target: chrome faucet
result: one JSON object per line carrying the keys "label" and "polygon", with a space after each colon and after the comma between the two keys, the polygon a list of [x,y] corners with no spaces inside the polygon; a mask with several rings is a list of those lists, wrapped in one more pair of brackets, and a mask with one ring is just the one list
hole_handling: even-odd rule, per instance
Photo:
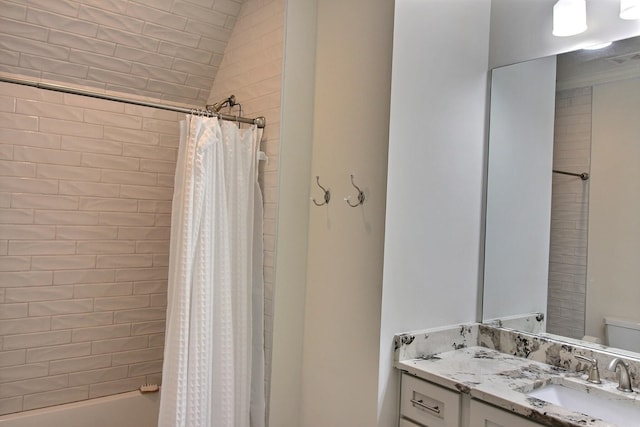
{"label": "chrome faucet", "polygon": [[601,384],[600,375],[598,367],[598,363],[597,359],[593,358],[586,357],[580,354],[576,354],[576,358],[584,361],[590,363],[590,367],[587,381],[591,383],[597,384]]}
{"label": "chrome faucet", "polygon": [[632,392],[631,381],[629,373],[629,364],[623,360],[618,358],[614,358],[608,365],[608,369],[613,372],[615,372],[619,366],[619,385],[617,389],[624,392]]}

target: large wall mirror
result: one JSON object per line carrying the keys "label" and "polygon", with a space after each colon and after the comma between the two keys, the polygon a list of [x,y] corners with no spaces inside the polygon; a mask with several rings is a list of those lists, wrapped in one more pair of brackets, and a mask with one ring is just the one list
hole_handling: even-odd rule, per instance
{"label": "large wall mirror", "polygon": [[[640,324],[640,37],[617,41],[599,50],[582,50],[498,68],[492,71],[491,114],[489,143],[483,316],[485,320],[536,312],[545,313],[546,332],[577,339],[587,339],[609,344],[605,330],[605,318]],[[614,346],[640,352],[640,342]]]}

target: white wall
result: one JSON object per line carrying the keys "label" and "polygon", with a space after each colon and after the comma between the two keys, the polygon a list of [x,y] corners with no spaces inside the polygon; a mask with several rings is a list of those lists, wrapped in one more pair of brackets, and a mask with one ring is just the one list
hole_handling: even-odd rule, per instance
{"label": "white wall", "polygon": [[397,375],[392,366],[392,338],[394,333],[448,324],[475,320],[479,269],[487,83],[490,1],[465,0],[442,1],[396,0],[389,148],[386,232],[380,341],[379,426],[392,426],[397,415]]}
{"label": "white wall", "polygon": [[316,0],[297,0],[287,2],[285,17],[285,37],[282,92],[281,148],[279,158],[278,205],[276,254],[276,273],[274,295],[274,318],[272,368],[269,416],[269,425],[275,427],[300,427],[302,378],[302,349],[304,326],[304,311],[306,284],[307,244],[309,212],[309,181],[311,162],[311,143],[313,123],[313,105],[314,97]]}
{"label": "white wall", "polygon": [[637,119],[640,108],[640,78],[593,86],[593,101],[592,154],[589,215],[589,244],[587,298],[587,333],[604,339],[603,320],[605,316],[617,317],[640,321],[637,303],[640,299],[640,289],[638,285],[640,250],[640,200],[637,196],[640,192],[640,170],[637,163],[640,158],[640,145],[638,141],[640,125]]}
{"label": "white wall", "polygon": [[640,21],[627,21],[619,19],[619,0],[587,0],[587,31],[579,35],[568,37],[556,37],[552,35],[552,9],[557,0],[492,0],[490,50],[489,67],[491,68],[574,50],[586,46],[593,45],[607,41],[623,39],[640,33]]}
{"label": "white wall", "polygon": [[[377,313],[380,254],[378,246],[382,228],[379,224],[380,209],[367,205],[360,211],[342,206],[344,194],[352,194],[347,175],[353,171],[367,192],[368,201],[378,204],[384,181],[381,151],[385,137],[386,71],[378,68],[391,51],[388,41],[390,5],[351,0],[346,2],[322,2],[318,17],[318,78],[315,123],[313,177],[317,174],[332,188],[334,200],[328,210],[312,208],[309,259],[316,263],[309,266],[304,362],[297,360],[300,308],[294,306],[304,295],[303,282],[281,283],[281,263],[294,272],[305,267],[291,265],[306,260],[290,246],[290,258],[282,258],[279,246],[277,295],[283,285],[287,296],[276,296],[275,330],[294,357],[281,359],[280,371],[287,372],[285,361],[291,360],[292,388],[282,395],[278,409],[296,413],[298,363],[304,363],[304,420],[319,425],[368,426],[375,408],[366,392],[347,409],[353,393],[370,386],[370,379],[379,368],[378,426],[395,426],[397,391],[391,358],[391,336],[398,331],[476,320],[477,289],[480,254],[488,58],[490,0],[396,0],[394,62],[390,141],[386,232],[382,312]],[[515,19],[513,12],[542,8],[552,10],[553,0],[493,0],[497,15],[492,15],[493,64],[502,65],[547,54],[537,46],[550,30],[551,12]],[[293,201],[280,215],[302,218],[306,211]],[[298,427],[293,415],[280,425],[274,422],[276,407],[272,405],[272,425]],[[371,345],[371,330],[381,318],[379,342]],[[315,197],[319,195],[311,178],[307,180]],[[379,365],[369,360],[380,349]],[[278,313],[288,314],[281,317],[282,332],[278,333]],[[312,412],[319,401],[325,412]],[[638,24],[622,23],[629,32]],[[274,379],[278,347],[274,346]],[[307,143],[303,134],[299,135],[301,145]],[[361,228],[370,220],[370,231]],[[571,46],[577,38],[562,42]],[[280,229],[289,225],[283,218]]]}
{"label": "white wall", "polygon": [[483,318],[487,319],[534,312],[546,312],[549,251],[554,125],[556,61],[554,56],[495,69],[492,74],[491,97],[491,123],[489,141],[484,282]]}
{"label": "white wall", "polygon": [[[315,176],[319,175],[322,183],[332,190],[332,200],[327,207],[316,207],[307,198],[306,203],[310,205],[307,286],[305,324],[301,423],[291,427],[368,427],[376,424],[379,326],[381,298],[386,178],[393,14],[393,3],[385,0],[325,0],[318,1],[312,175],[307,181],[312,197],[323,198],[315,183]],[[349,207],[342,198],[357,195],[348,178],[351,173],[355,173],[355,181],[366,193],[365,205],[355,208]]]}

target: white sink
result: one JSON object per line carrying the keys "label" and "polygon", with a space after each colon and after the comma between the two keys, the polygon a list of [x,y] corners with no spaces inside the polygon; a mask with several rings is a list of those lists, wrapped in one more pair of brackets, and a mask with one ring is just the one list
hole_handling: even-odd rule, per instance
{"label": "white sink", "polygon": [[612,393],[603,392],[599,393],[594,393],[588,388],[581,390],[571,388],[558,384],[552,383],[526,394],[533,397],[575,412],[578,412],[598,418],[621,427],[636,427],[640,425],[640,405],[633,403],[632,397],[628,398],[622,397]]}

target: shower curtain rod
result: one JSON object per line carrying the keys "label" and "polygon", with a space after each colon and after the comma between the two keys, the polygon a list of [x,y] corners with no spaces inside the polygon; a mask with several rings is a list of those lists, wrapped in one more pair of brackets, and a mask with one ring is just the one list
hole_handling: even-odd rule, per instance
{"label": "shower curtain rod", "polygon": [[264,128],[267,120],[263,117],[251,118],[240,117],[226,114],[218,113],[205,109],[186,108],[157,103],[143,101],[110,95],[68,87],[60,85],[47,83],[24,79],[11,78],[0,75],[0,82],[4,82],[29,86],[47,90],[55,91],[107,100],[129,104],[166,110],[187,114],[192,114],[210,116],[215,116],[223,120],[233,121],[250,124],[254,124],[259,128]]}

